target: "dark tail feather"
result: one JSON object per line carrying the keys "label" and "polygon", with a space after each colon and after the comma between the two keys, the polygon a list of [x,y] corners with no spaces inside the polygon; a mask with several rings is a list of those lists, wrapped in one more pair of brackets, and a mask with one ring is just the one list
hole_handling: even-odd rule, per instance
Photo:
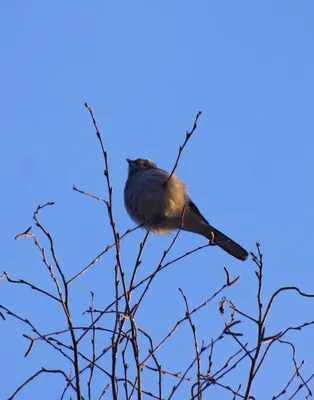
{"label": "dark tail feather", "polygon": [[245,261],[248,256],[248,252],[238,244],[219,231],[215,228],[211,226],[208,222],[202,215],[199,210],[193,202],[189,200],[187,212],[184,214],[183,227],[184,230],[196,233],[204,236],[215,243],[221,248],[231,255],[240,260]]}
{"label": "dark tail feather", "polygon": [[211,242],[212,240],[212,236],[211,232],[213,232],[214,239],[213,243],[217,243],[217,245],[231,255],[240,260],[244,261],[246,260],[248,256],[248,252],[238,244],[232,240],[215,228],[209,225],[208,228],[208,234],[206,234],[206,236]]}

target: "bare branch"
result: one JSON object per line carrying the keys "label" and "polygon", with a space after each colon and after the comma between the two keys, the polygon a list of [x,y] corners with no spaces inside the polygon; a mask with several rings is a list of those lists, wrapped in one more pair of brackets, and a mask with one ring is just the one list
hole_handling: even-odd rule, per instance
{"label": "bare branch", "polygon": [[185,303],[186,309],[186,316],[189,322],[192,331],[194,343],[194,347],[196,355],[197,367],[197,383],[198,397],[197,395],[198,400],[202,400],[201,384],[200,380],[201,376],[201,362],[200,353],[199,349],[197,336],[196,332],[196,328],[192,321],[191,317],[187,298],[181,288],[179,288],[180,293],[181,293]]}
{"label": "bare branch", "polygon": [[22,233],[15,236],[15,240],[17,240],[23,237],[27,237],[28,235],[28,234],[32,228],[32,226],[31,226],[28,228]]}
{"label": "bare branch", "polygon": [[[10,396],[8,400],[13,400],[15,396],[33,380],[38,376],[43,373],[54,374],[59,374],[63,375],[68,384],[70,384],[70,385],[75,392],[76,392],[76,389],[70,381],[70,380],[64,372],[65,371],[59,370],[50,370],[43,367],[42,368],[42,369],[38,371],[29,378],[21,385],[19,386],[13,394],[14,395]],[[84,400],[83,396],[82,398],[81,396],[82,400]]]}
{"label": "bare branch", "polygon": [[174,173],[179,164],[179,162],[182,152],[186,145],[188,141],[193,134],[197,128],[197,124],[198,120],[202,113],[203,112],[199,111],[196,116],[195,119],[192,129],[189,133],[187,130],[186,135],[186,137],[184,143],[179,147],[178,156],[177,156],[175,164],[165,184],[165,188],[167,185]]}

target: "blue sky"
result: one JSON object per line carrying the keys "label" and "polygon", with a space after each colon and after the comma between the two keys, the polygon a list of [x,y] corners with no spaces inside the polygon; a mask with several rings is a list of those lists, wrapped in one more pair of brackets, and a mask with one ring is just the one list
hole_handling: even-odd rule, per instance
{"label": "blue sky", "polygon": [[[111,177],[114,190],[114,213],[120,233],[133,226],[124,208],[123,190],[127,172],[126,158],[146,157],[153,160],[162,168],[171,170],[178,150],[198,111],[202,110],[199,126],[184,152],[176,172],[188,186],[192,199],[211,223],[253,252],[256,240],[260,242],[265,256],[265,302],[279,286],[296,285],[306,292],[314,292],[314,275],[312,265],[312,229],[314,221],[313,158],[314,64],[314,5],[311,1],[216,2],[203,0],[197,1],[120,2],[92,1],[45,2],[32,0],[25,2],[10,1],[1,5],[0,20],[1,64],[0,129],[3,137],[0,151],[2,198],[1,216],[2,268],[16,279],[22,278],[54,290],[31,240],[14,241],[14,236],[33,224],[31,217],[39,202],[56,201],[55,207],[42,211],[41,218],[54,236],[59,256],[67,277],[71,277],[113,240],[105,208],[98,202],[73,192],[72,184],[106,198],[102,156],[90,118],[84,106],[85,100],[93,107],[109,156]],[[162,272],[155,282],[139,316],[139,322],[160,339],[184,313],[184,306],[177,288],[183,289],[195,307],[220,287],[224,279],[223,266],[227,266],[233,276],[241,275],[240,282],[225,293],[241,310],[256,313],[256,282],[253,262],[240,263],[218,249],[205,249]],[[0,373],[6,384],[1,387],[1,398],[7,398],[20,383],[42,366],[58,366],[58,356],[38,346],[26,360],[23,356],[27,344],[20,334],[30,332],[21,324],[9,317],[0,330],[2,338]],[[111,253],[73,285],[73,312],[81,324],[88,322],[81,312],[88,308],[91,290],[95,290],[98,309],[108,303],[111,294],[114,257]],[[1,282],[0,303],[36,321],[46,333],[63,322],[61,315],[46,300],[29,290]],[[292,363],[284,346],[278,346],[256,382],[255,395],[259,398],[269,398],[281,389],[292,373]],[[313,320],[313,302],[287,293],[279,299],[269,319],[271,335],[287,326]],[[171,350],[160,354],[167,368],[185,368],[192,356],[186,349],[193,341],[187,326],[179,332]],[[219,299],[195,319],[201,339],[208,343],[223,327],[224,319],[217,314]],[[154,269],[173,237],[150,237],[144,255],[141,276]],[[34,398],[34,390],[49,399],[59,398],[63,380],[52,376],[40,378],[20,395],[20,399]],[[289,335],[297,347],[299,361],[306,358],[305,377],[313,372],[314,360],[309,350],[313,331],[309,329]],[[136,232],[123,243],[122,254],[126,275],[131,273],[143,232]],[[204,238],[183,232],[173,252],[173,257],[205,243]],[[230,385],[241,382],[245,369],[232,377]],[[226,341],[217,360],[235,344]],[[214,391],[221,399],[230,398],[230,393]],[[248,327],[248,339],[254,343],[254,330]]]}

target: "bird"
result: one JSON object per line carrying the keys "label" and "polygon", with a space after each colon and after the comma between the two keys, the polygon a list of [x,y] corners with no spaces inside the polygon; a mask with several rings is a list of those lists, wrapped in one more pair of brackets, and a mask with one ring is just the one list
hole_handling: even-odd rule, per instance
{"label": "bird", "polygon": [[140,225],[147,231],[157,234],[167,235],[172,231],[180,229],[202,235],[234,257],[245,262],[248,256],[248,252],[242,247],[210,224],[203,216],[188,194],[187,186],[175,175],[157,167],[153,161],[146,159],[139,158],[134,160],[127,159],[128,165],[128,175],[124,190],[124,197],[125,207],[130,217],[136,224]]}

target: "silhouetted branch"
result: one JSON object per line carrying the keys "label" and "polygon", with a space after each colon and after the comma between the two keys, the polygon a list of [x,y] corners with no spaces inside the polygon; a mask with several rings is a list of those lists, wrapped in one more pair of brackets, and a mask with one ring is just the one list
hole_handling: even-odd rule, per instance
{"label": "silhouetted branch", "polygon": [[[196,330],[196,328],[192,321],[191,317],[187,298],[181,288],[179,288],[179,290],[183,297],[185,303],[186,309],[186,316],[189,322],[192,331],[194,343],[194,347],[196,355],[197,367],[197,380],[198,400],[202,400],[201,385],[200,379],[201,375],[201,361],[200,354],[197,337]],[[227,281],[229,281],[228,278],[228,274],[227,277]]]}
{"label": "silhouetted branch", "polygon": [[189,133],[187,130],[186,135],[186,137],[184,142],[179,148],[179,149],[175,164],[165,184],[165,188],[167,185],[174,173],[179,164],[179,162],[182,152],[186,145],[188,141],[193,134],[197,128],[197,126],[198,120],[202,113],[203,112],[199,111],[196,116],[194,122],[192,129]]}
{"label": "silhouetted branch", "polygon": [[[92,393],[92,383],[95,365],[96,357],[96,330],[94,326],[93,325],[91,342],[92,346],[92,361],[93,361],[90,366],[90,376],[88,382],[88,399],[91,400],[92,398],[91,391]],[[91,317],[91,321],[93,324],[94,320],[94,316],[93,312],[94,308],[94,294],[95,293],[91,292],[91,304],[90,308],[91,314],[90,312]]]}
{"label": "silhouetted branch", "polygon": [[60,303],[61,303],[61,300],[55,296],[48,292],[38,287],[33,284],[22,279],[16,280],[11,279],[8,274],[8,273],[4,271],[4,276],[7,280],[7,281],[11,283],[20,284],[28,286],[32,289],[42,293],[43,294],[51,298]]}
{"label": "silhouetted branch", "polygon": [[59,296],[68,324],[70,332],[73,347],[75,375],[77,396],[77,400],[81,400],[81,393],[79,367],[78,344],[76,340],[72,319],[69,307],[69,296],[68,285],[63,272],[56,256],[54,242],[50,234],[44,227],[38,219],[39,211],[46,207],[55,204],[52,202],[48,202],[43,205],[39,205],[33,215],[36,225],[45,235],[48,239],[50,244],[50,250],[57,270],[61,278],[63,284],[64,298],[59,284],[59,283],[54,274],[52,267],[48,263],[46,257],[44,248],[40,245],[35,236],[34,235],[34,240],[36,245],[40,250],[43,256],[43,260],[50,272],[52,279],[55,283]]}
{"label": "silhouetted branch", "polygon": [[[68,384],[70,385],[75,392],[77,392],[76,388],[70,382],[70,380],[64,372],[65,371],[59,370],[49,370],[43,367],[42,368],[42,369],[38,371],[29,378],[21,385],[19,386],[13,394],[14,395],[10,396],[8,400],[12,400],[19,392],[33,380],[38,376],[43,373],[54,374],[59,374],[63,375]],[[84,400],[83,396],[82,398],[81,396],[82,400]]]}

